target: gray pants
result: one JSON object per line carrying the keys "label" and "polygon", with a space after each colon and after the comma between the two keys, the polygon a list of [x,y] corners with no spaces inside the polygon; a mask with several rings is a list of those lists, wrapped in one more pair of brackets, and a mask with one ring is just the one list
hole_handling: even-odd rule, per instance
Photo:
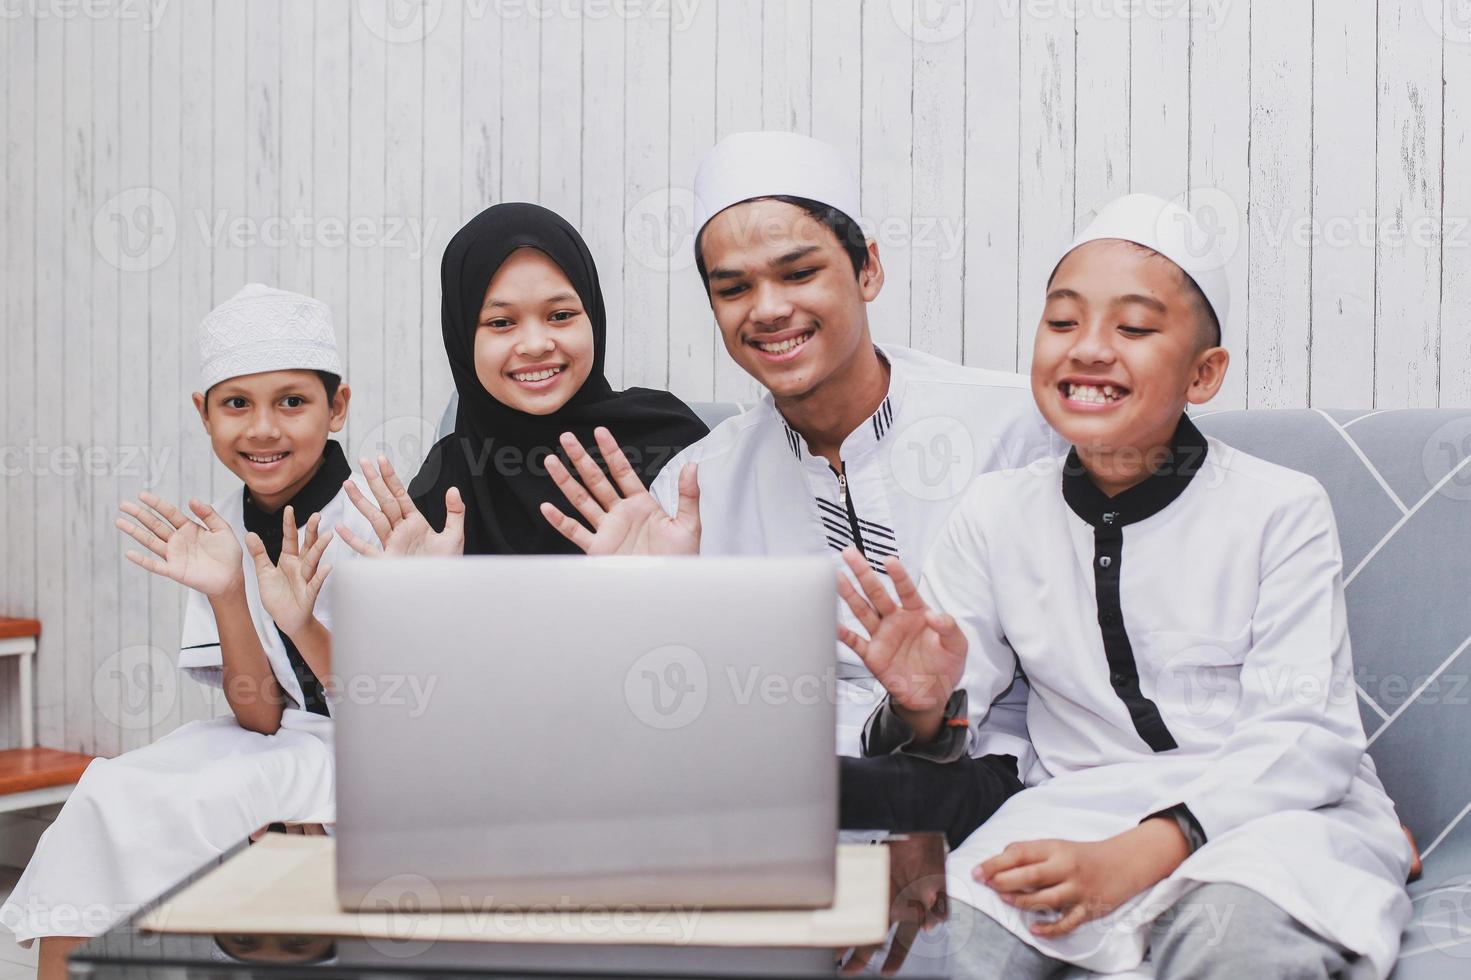
{"label": "gray pants", "polygon": [[[1259,893],[1233,884],[1206,884],[1192,890],[1154,923],[1151,936],[1151,955],[1156,980],[1239,980],[1243,978],[1281,978],[1285,980],[1322,980],[1346,976],[1352,955],[1315,935]],[[952,951],[951,966],[953,980],[1045,980],[1061,973],[1068,964],[1046,956],[973,907],[952,898],[949,917],[957,924],[957,934],[969,937],[964,946]]]}

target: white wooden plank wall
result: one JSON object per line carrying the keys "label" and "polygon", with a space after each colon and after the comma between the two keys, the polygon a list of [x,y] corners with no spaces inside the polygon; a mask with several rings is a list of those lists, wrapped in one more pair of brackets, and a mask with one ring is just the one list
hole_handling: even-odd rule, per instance
{"label": "white wooden plank wall", "polygon": [[[688,400],[751,398],[752,384],[724,355],[690,256],[693,167],[714,139],[760,126],[808,132],[840,146],[860,175],[866,228],[880,240],[889,282],[870,312],[876,335],[991,368],[1026,369],[1044,281],[1063,242],[1109,197],[1132,190],[1181,195],[1210,210],[1230,249],[1232,370],[1221,407],[1471,405],[1471,186],[1462,178],[1471,166],[1471,25],[1459,0],[658,0],[27,0],[0,6],[3,369],[0,373],[0,612],[41,617],[46,627],[37,673],[40,739],[51,745],[112,755],[221,707],[173,671],[182,594],[125,563],[111,520],[117,500],[147,486],[170,498],[231,491],[188,402],[197,368],[193,329],[206,310],[253,278],[316,294],[333,306],[355,395],[347,440],[353,454],[385,452],[412,467],[431,437],[450,384],[438,326],[438,256],[462,221],[497,200],[537,199],[580,225],[598,259],[610,317],[609,372],[615,384],[667,386]],[[0,668],[0,746],[17,738],[13,667]]]}

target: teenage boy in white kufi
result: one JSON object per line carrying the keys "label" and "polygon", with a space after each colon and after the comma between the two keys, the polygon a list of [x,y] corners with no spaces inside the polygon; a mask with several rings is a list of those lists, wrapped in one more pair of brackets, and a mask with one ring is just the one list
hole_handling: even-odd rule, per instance
{"label": "teenage boy in white kufi", "polygon": [[[732,134],[707,153],[695,177],[697,263],[727,353],[766,389],[752,409],[724,422],[665,468],[648,493],[616,491],[576,443],[563,441],[579,479],[556,468],[563,489],[590,529],[549,504],[543,512],[589,554],[637,550],[661,554],[837,556],[853,546],[878,562],[890,554],[921,562],[965,485],[978,473],[1022,464],[1053,449],[1051,434],[1028,397],[1025,379],[1014,374],[964,367],[903,346],[873,343],[867,309],[885,281],[877,245],[860,231],[858,181],[834,147],[792,132]],[[947,740],[909,752],[903,738],[866,746],[879,759],[843,759],[844,826],[945,830],[957,842],[1015,788],[1031,760],[1024,719],[1025,684],[1021,680],[969,710],[961,693],[946,713]],[[838,651],[838,753],[859,757],[862,725],[881,692],[869,669],[849,651]],[[923,801],[943,798],[972,800],[964,811],[946,812]],[[938,784],[959,779],[976,789],[974,794],[941,794]],[[617,461],[616,437],[602,434],[603,458]],[[970,731],[965,724],[970,711],[985,719]],[[937,760],[961,758],[966,765],[945,767]],[[607,521],[612,510],[628,518]]]}

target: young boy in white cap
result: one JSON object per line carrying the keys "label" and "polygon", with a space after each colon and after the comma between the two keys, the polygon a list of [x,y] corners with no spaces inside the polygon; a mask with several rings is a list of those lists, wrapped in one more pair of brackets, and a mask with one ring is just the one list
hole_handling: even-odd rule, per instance
{"label": "young boy in white cap", "polygon": [[950,856],[954,970],[965,977],[1048,977],[1069,964],[1104,973],[1133,969],[1149,951],[1157,978],[1387,976],[1410,907],[1403,886],[1412,854],[1370,760],[1355,697],[1336,528],[1326,492],[1306,475],[1245,455],[1201,434],[1183,412],[1218,392],[1230,358],[1219,342],[1229,297],[1219,255],[1188,209],[1144,194],[1111,203],[1073,244],[1053,273],[1034,347],[1031,389],[1045,417],[1074,448],[1055,464],[984,475],[968,491],[927,560],[918,590],[898,561],[886,568],[899,594],[892,600],[859,554],[847,555],[863,592],[840,588],[864,631],[842,637],[894,692],[874,720],[898,710],[921,732],[933,731],[939,719],[929,704],[904,705],[910,676],[941,677],[980,703],[1007,684],[1018,662],[1032,685],[1027,718],[1041,773]]}
{"label": "young boy in white cap", "polygon": [[328,437],[344,427],[349,398],[327,305],[308,297],[252,283],[210,313],[200,328],[201,390],[192,397],[217,458],[245,484],[213,507],[190,500],[193,517],[149,493],[140,494],[141,506],[125,501],[117,526],[146,549],[126,554],[136,564],[189,587],[179,664],[196,679],[223,689],[232,715],[187,724],[149,746],[91,764],[36,850],[0,915],[23,945],[41,936],[40,974],[65,975],[65,954],[83,937],[95,935],[243,838],[272,822],[325,823],[334,821],[333,761],[325,684],[331,673],[328,608],[319,594],[332,563],[353,553],[317,528],[343,521],[363,535],[370,530],[341,488],[350,471],[340,445]]}
{"label": "young boy in white cap", "polygon": [[[730,135],[708,153],[695,174],[697,264],[728,354],[767,390],[750,410],[724,422],[667,466],[647,493],[634,481],[615,488],[574,440],[563,440],[581,483],[549,458],[549,470],[592,531],[548,502],[542,512],[575,543],[592,554],[621,552],[718,555],[831,555],[851,546],[877,560],[896,554],[920,563],[965,485],[977,474],[1052,453],[1054,442],[1017,374],[963,367],[903,346],[873,343],[867,311],[885,281],[877,244],[860,231],[858,182],[835,148],[799,133],[753,132]],[[1025,682],[968,707],[961,693],[947,707],[945,740],[920,746],[894,725],[861,744],[861,728],[882,690],[860,660],[842,648],[836,665],[843,826],[857,829],[944,830],[956,844],[1012,792],[1031,761],[1024,723]],[[607,431],[599,434],[601,450],[615,477],[626,464]],[[965,721],[971,712],[986,719],[969,731]],[[950,792],[954,782],[964,783],[969,793]]]}

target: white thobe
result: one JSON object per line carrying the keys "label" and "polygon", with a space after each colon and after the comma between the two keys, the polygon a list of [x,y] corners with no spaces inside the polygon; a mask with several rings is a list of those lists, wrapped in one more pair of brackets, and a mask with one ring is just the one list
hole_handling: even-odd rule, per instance
{"label": "white thobe", "polygon": [[[248,606],[273,673],[289,700],[278,732],[266,736],[240,727],[233,715],[187,723],[150,745],[90,764],[52,825],[44,832],[22,877],[0,911],[0,919],[24,946],[45,935],[97,935],[259,828],[273,822],[330,823],[335,820],[332,723],[329,717],[302,710],[303,693],[274,622],[261,605],[253,561],[244,546],[243,494],[238,491],[214,507],[241,540]],[[188,592],[179,663],[194,679],[219,687],[222,674],[218,630],[206,596]],[[370,541],[377,535],[340,489],[321,510],[320,528],[333,529],[339,521]],[[323,561],[337,566],[355,555],[339,538],[328,544]],[[331,629],[330,583],[319,597],[313,614]]]}
{"label": "white thobe", "polygon": [[[932,606],[955,616],[970,642],[964,685],[973,704],[983,705],[1008,682],[1018,661],[1030,682],[1027,722],[1038,760],[1027,789],[1009,801],[948,858],[952,894],[976,906],[1048,955],[1106,974],[1135,967],[1144,955],[1150,922],[1196,884],[1223,881],[1256,890],[1319,935],[1358,953],[1364,975],[1382,977],[1391,970],[1410,905],[1403,887],[1411,853],[1366,750],[1346,627],[1339,543],[1327,494],[1314,479],[1207,440],[1186,422],[1177,434],[1176,461],[1208,447],[1197,473],[1182,465],[1110,500],[1065,460],[981,477],[967,493],[928,560],[920,589]],[[1036,917],[1001,903],[989,888],[972,880],[971,870],[1017,840],[1103,840],[1183,804],[1207,839],[1172,875],[1111,914],[1058,939],[1038,939],[1026,928]]]}

